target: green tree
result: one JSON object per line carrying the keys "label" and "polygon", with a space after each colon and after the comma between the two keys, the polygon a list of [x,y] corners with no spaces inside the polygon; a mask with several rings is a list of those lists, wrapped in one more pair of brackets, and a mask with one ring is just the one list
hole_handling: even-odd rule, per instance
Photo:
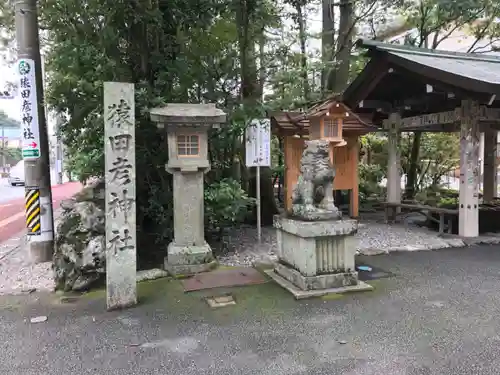
{"label": "green tree", "polygon": [[[139,242],[147,244],[153,239],[164,245],[172,236],[172,208],[171,177],[164,169],[167,160],[166,141],[149,119],[148,109],[169,102],[211,101],[230,108],[235,102],[238,77],[233,63],[235,55],[234,23],[224,17],[228,2],[207,0],[194,2],[177,1],[165,2],[154,1],[115,2],[107,0],[64,0],[45,0],[40,2],[41,24],[46,31],[48,89],[46,97],[51,109],[66,114],[67,122],[61,126],[61,134],[66,145],[72,168],[82,180],[90,176],[103,176],[103,160],[102,81],[132,81],[136,86],[137,187]],[[139,251],[149,246],[138,246]]]}
{"label": "green tree", "polygon": [[[217,183],[225,178],[235,177],[238,182],[241,178],[245,187],[255,190],[253,179],[244,166],[244,144],[242,136],[248,123],[254,118],[263,116],[265,107],[262,102],[262,92],[272,70],[268,68],[272,58],[267,31],[281,24],[276,6],[266,0],[211,0],[162,2],[155,0],[142,0],[118,3],[107,0],[41,0],[39,4],[43,44],[47,52],[46,56],[48,83],[46,98],[51,110],[65,115],[66,121],[59,129],[66,146],[70,168],[82,181],[91,176],[102,176],[104,171],[103,158],[102,82],[107,81],[125,81],[135,83],[136,91],[137,176],[138,224],[141,228],[139,240],[150,244],[151,237],[163,244],[171,239],[172,217],[171,176],[163,169],[167,159],[166,142],[148,118],[148,109],[169,102],[215,102],[229,113],[229,124],[211,133],[210,154],[213,170],[206,178],[212,187],[208,196],[237,196],[240,201],[233,204],[247,207],[245,195],[232,184]],[[271,170],[263,172],[263,212],[269,219],[276,211],[272,189]],[[13,23],[5,0],[0,9],[10,27]],[[215,217],[225,214],[215,206],[207,207],[207,212]],[[215,190],[223,187],[224,191],[219,194]]]}

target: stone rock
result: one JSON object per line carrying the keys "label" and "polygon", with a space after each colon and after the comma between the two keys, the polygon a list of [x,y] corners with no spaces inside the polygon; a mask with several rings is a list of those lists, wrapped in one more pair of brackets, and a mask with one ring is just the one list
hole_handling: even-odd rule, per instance
{"label": "stone rock", "polygon": [[87,274],[83,274],[78,277],[75,281],[72,287],[73,292],[74,291],[83,291],[87,290],[99,280],[101,279],[100,275],[94,273],[91,273]]}
{"label": "stone rock", "polygon": [[104,210],[98,207],[94,202],[90,201],[76,203],[73,210],[80,218],[80,224],[78,228],[79,231],[83,232],[87,231],[97,233],[105,233],[105,219]]}
{"label": "stone rock", "polygon": [[84,202],[91,201],[97,204],[100,208],[104,209],[105,201],[105,183],[104,179],[94,179],[85,186],[81,191],[74,195],[73,199],[78,202]]}
{"label": "stone rock", "polygon": [[30,322],[33,323],[41,323],[47,321],[47,316],[36,316],[38,317],[34,317],[30,319]]}
{"label": "stone rock", "polygon": [[60,202],[60,206],[63,210],[65,212],[70,211],[74,206],[76,202],[76,200],[71,198],[72,199],[67,199],[63,200]]}
{"label": "stone rock", "polygon": [[165,272],[167,271],[160,269],[156,268],[154,269],[137,271],[136,279],[138,283],[139,282],[149,280],[153,280],[166,277],[168,276],[168,272]]}
{"label": "stone rock", "polygon": [[56,223],[55,249],[52,268],[56,286],[56,290],[73,291],[80,291],[89,289],[105,275],[106,265],[105,237],[104,180],[98,180],[86,186],[78,193],[70,199],[64,201],[61,205],[63,211]]}
{"label": "stone rock", "polygon": [[82,262],[81,267],[84,271],[95,270],[99,273],[105,274],[106,270],[106,262],[105,235],[99,235],[99,236],[91,238],[87,245],[85,250],[82,255]]}

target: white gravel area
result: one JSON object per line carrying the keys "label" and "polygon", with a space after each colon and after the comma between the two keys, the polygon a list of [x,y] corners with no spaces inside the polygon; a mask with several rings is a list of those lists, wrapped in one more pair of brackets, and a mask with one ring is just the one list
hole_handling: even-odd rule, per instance
{"label": "white gravel area", "polygon": [[373,255],[398,251],[407,251],[428,250],[455,247],[462,247],[466,245],[461,239],[455,238],[444,238],[439,236],[436,232],[423,228],[398,224],[369,223],[360,227],[356,236],[358,240],[357,247],[358,253],[365,255]]}
{"label": "white gravel area", "polygon": [[[398,251],[409,251],[430,250],[454,247],[463,247],[467,244],[457,237],[451,238],[443,238],[433,231],[413,225],[399,224],[384,224],[371,221],[366,223],[360,223],[358,232],[355,236],[357,240],[357,254],[368,255],[375,255]],[[221,264],[235,266],[235,265],[250,266],[256,261],[277,261],[277,251],[275,231],[272,227],[262,228],[262,241],[260,246],[257,242],[257,233],[256,228],[248,227],[241,227],[226,238],[228,245],[228,253],[218,257]],[[500,243],[500,237],[486,237],[476,243]]]}

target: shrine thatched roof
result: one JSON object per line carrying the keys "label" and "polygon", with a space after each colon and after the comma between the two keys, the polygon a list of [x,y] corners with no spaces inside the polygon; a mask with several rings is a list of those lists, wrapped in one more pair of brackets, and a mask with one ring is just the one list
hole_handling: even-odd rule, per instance
{"label": "shrine thatched roof", "polygon": [[480,105],[485,105],[491,108],[500,108],[500,56],[424,49],[410,46],[384,43],[363,39],[356,42],[359,48],[363,49],[370,60],[362,71],[347,88],[342,95],[341,101],[358,113],[372,113],[373,123],[379,125],[390,113],[399,112],[404,118],[454,110],[460,106],[462,100],[475,100]]}
{"label": "shrine thatched roof", "polygon": [[335,107],[339,110],[346,114],[343,120],[343,131],[346,135],[350,133],[363,134],[379,130],[371,123],[370,116],[360,116],[352,111],[344,104],[340,102],[335,98],[330,98],[311,107],[307,112],[297,111],[270,111],[267,114],[271,121],[271,126],[273,134],[284,136],[285,135],[309,135],[310,118],[325,116]]}

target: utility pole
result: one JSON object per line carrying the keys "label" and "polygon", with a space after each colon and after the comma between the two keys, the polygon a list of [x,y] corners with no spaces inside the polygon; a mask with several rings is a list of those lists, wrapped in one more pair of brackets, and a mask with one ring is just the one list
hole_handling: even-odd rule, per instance
{"label": "utility pole", "polygon": [[26,222],[32,260],[36,263],[51,261],[54,247],[53,213],[50,174],[49,147],[43,91],[42,71],[37,13],[37,0],[15,0],[15,19],[18,56],[17,68],[19,76],[19,93],[21,101],[21,121],[23,129],[23,155],[25,170]]}
{"label": "utility pole", "polygon": [[56,146],[56,167],[55,165],[56,173],[56,178],[57,184],[63,184],[63,145],[62,140],[59,133],[60,127],[63,123],[62,114],[58,113],[56,120],[56,139],[57,137]]}

